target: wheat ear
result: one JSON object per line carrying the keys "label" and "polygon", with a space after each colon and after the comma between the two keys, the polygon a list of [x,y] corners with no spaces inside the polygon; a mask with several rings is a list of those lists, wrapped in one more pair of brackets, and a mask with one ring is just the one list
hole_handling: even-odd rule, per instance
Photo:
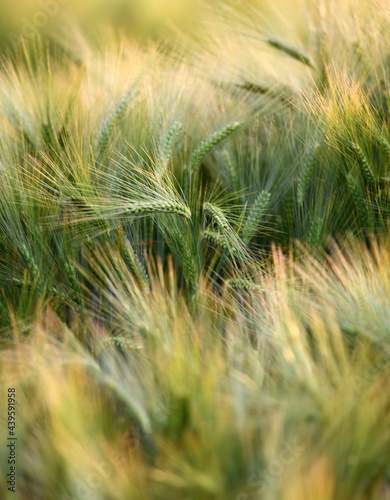
{"label": "wheat ear", "polygon": [[386,153],[390,160],[390,144],[388,140],[382,135],[376,136],[379,143],[382,147],[384,152]]}
{"label": "wheat ear", "polygon": [[352,198],[359,217],[361,223],[363,227],[367,227],[368,223],[368,213],[367,206],[365,200],[361,194],[357,185],[354,177],[351,172],[347,177],[347,183],[348,189]]}
{"label": "wheat ear", "polygon": [[180,249],[181,257],[181,266],[183,271],[184,277],[188,285],[191,290],[196,290],[198,272],[192,256],[187,243],[183,235],[181,234],[176,234],[175,236]]}
{"label": "wheat ear", "polygon": [[25,244],[22,244],[19,248],[19,250],[20,254],[23,259],[28,270],[33,280],[38,280],[39,278],[39,269],[35,261]]}
{"label": "wheat ear", "polygon": [[165,171],[171,159],[174,146],[183,127],[181,122],[176,121],[169,129],[163,142],[160,153],[157,165],[156,172],[157,177],[161,178]]}
{"label": "wheat ear", "polygon": [[145,202],[139,201],[141,202],[134,202],[130,205],[123,208],[123,213],[125,214],[137,216],[144,216],[149,215],[155,213],[166,213],[178,215],[186,218],[191,220],[191,213],[188,207],[184,205],[177,202],[167,201],[151,201]]}
{"label": "wheat ear", "polygon": [[226,161],[229,179],[234,191],[240,191],[240,181],[238,173],[238,169],[234,166],[231,158],[229,152],[225,151],[224,151],[223,155]]}
{"label": "wheat ear", "polygon": [[133,96],[133,92],[126,92],[122,97],[113,112],[104,122],[96,142],[95,151],[98,156],[104,153],[106,150],[112,135],[112,134],[116,127],[122,120],[125,116],[131,102]]}
{"label": "wheat ear", "polygon": [[353,142],[350,144],[350,148],[361,170],[361,172],[367,186],[371,186],[375,185],[375,177],[372,168],[367,159],[364,153],[358,144]]}
{"label": "wheat ear", "polygon": [[124,237],[123,242],[122,253],[124,262],[128,266],[135,277],[138,284],[141,289],[146,289],[149,287],[150,283],[149,277],[145,268],[143,264],[136,254],[132,246],[126,237]]}
{"label": "wheat ear", "polygon": [[226,286],[230,288],[239,290],[248,291],[259,291],[263,290],[263,287],[251,281],[246,279],[236,278],[231,278],[226,281]]}
{"label": "wheat ear", "polygon": [[316,247],[317,246],[321,243],[323,228],[324,219],[322,217],[318,216],[313,216],[311,222],[310,221],[309,243],[312,247]]}
{"label": "wheat ear", "polygon": [[203,205],[205,214],[209,216],[217,226],[225,232],[231,229],[230,225],[223,211],[217,206],[211,203],[207,202]]}
{"label": "wheat ear", "polygon": [[272,47],[286,54],[300,62],[312,68],[315,67],[314,66],[310,58],[305,54],[301,52],[297,49],[285,43],[280,40],[272,38],[268,38],[266,41],[267,44]]}
{"label": "wheat ear", "polygon": [[259,193],[250,209],[248,214],[245,220],[241,233],[241,237],[244,242],[248,244],[254,236],[263,217],[268,206],[270,199],[270,193],[264,189],[263,191]]}
{"label": "wheat ear", "polygon": [[219,232],[210,229],[206,229],[203,233],[203,238],[216,246],[221,248],[227,251],[231,254],[237,254],[238,252],[236,248],[230,244],[228,240],[225,235]]}
{"label": "wheat ear", "polygon": [[79,281],[77,277],[76,271],[74,266],[67,262],[64,265],[64,271],[68,282],[73,292],[73,298],[75,303],[80,306],[84,304],[81,298],[82,294],[82,289],[81,289]]}
{"label": "wheat ear", "polygon": [[240,126],[240,122],[235,122],[227,126],[221,130],[214,133],[208,138],[202,142],[192,155],[190,161],[190,168],[191,172],[197,169],[206,155],[217,145],[222,141],[228,137],[237,130]]}
{"label": "wheat ear", "polygon": [[297,186],[297,194],[298,204],[301,205],[303,204],[304,197],[308,189],[310,180],[316,163],[317,153],[319,147],[319,143],[317,145],[310,149],[305,158],[301,172],[298,179]]}
{"label": "wheat ear", "polygon": [[127,338],[121,337],[109,337],[101,342],[98,346],[96,350],[95,355],[99,355],[103,351],[108,348],[113,347],[128,350],[138,350],[142,349],[142,346],[138,345],[135,341]]}

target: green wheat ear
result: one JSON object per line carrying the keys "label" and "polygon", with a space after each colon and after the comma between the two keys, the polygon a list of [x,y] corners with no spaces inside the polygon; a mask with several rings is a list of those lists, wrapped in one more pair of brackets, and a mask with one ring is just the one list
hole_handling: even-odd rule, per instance
{"label": "green wheat ear", "polygon": [[371,187],[375,185],[375,178],[372,167],[369,163],[367,158],[364,153],[360,147],[358,143],[350,142],[350,149],[353,155],[359,166],[364,180],[367,187]]}
{"label": "green wheat ear", "polygon": [[282,52],[296,60],[306,65],[311,68],[314,68],[314,64],[308,56],[300,51],[294,47],[285,43],[278,39],[269,38],[265,41],[268,45]]}
{"label": "green wheat ear", "polygon": [[324,221],[323,217],[318,216],[314,216],[310,222],[309,243],[312,247],[316,247],[316,246],[320,245],[321,241],[322,241],[323,231]]}
{"label": "green wheat ear", "polygon": [[[18,280],[14,280],[14,284],[16,284],[19,286],[28,286],[34,284],[38,292],[42,294],[45,289],[45,287],[42,279],[42,275],[38,266],[34,258],[30,253],[26,245],[22,244],[19,248],[19,253],[27,269],[28,274],[30,279],[27,281]],[[19,281],[19,283],[16,282]]]}
{"label": "green wheat ear", "polygon": [[383,149],[383,150],[387,155],[390,160],[390,144],[388,140],[382,135],[380,135],[376,137],[379,144],[380,144]]}
{"label": "green wheat ear", "polygon": [[136,279],[139,286],[142,290],[149,288],[150,284],[150,280],[147,272],[142,262],[138,257],[129,241],[125,235],[123,242],[122,256],[125,263],[131,271]]}
{"label": "green wheat ear", "polygon": [[95,354],[97,356],[102,353],[105,349],[114,347],[115,348],[119,348],[130,351],[139,350],[143,348],[133,340],[127,338],[121,337],[109,337],[101,342],[96,349]]}
{"label": "green wheat ear", "polygon": [[172,156],[173,150],[179,136],[183,128],[182,122],[176,121],[169,129],[162,144],[160,153],[157,164],[156,171],[156,175],[159,179],[164,175]]}
{"label": "green wheat ear", "polygon": [[128,206],[123,208],[123,213],[127,215],[141,216],[145,216],[153,214],[162,213],[177,215],[181,216],[188,219],[191,219],[191,212],[187,206],[177,202],[166,200],[168,201],[159,201],[133,202]]}
{"label": "green wheat ear", "polygon": [[295,207],[294,198],[292,190],[289,190],[285,196],[281,208],[281,227],[282,231],[286,232],[286,234],[291,236],[294,232],[295,224]]}
{"label": "green wheat ear", "polygon": [[267,38],[264,38],[255,34],[249,33],[243,33],[248,37],[259,41],[265,43],[271,47],[283,53],[300,62],[313,69],[315,69],[314,64],[308,55],[300,51],[296,48],[279,39],[271,37]]}
{"label": "green wheat ear", "polygon": [[97,139],[95,146],[95,153],[98,157],[102,155],[106,150],[110,141],[112,135],[117,125],[122,121],[126,114],[128,110],[133,97],[133,92],[129,91],[124,94],[123,95],[115,108],[113,112],[104,122]]}
{"label": "green wheat ear", "polygon": [[297,194],[298,204],[301,205],[303,204],[304,197],[308,189],[310,181],[314,168],[316,164],[318,150],[319,148],[319,144],[317,144],[309,150],[305,158],[302,169],[299,176],[297,184]]}
{"label": "green wheat ear", "polygon": [[230,231],[230,224],[221,208],[209,202],[205,202],[203,206],[204,211],[205,215],[208,215],[217,226],[223,231]]}
{"label": "green wheat ear", "polygon": [[19,248],[19,252],[23,260],[32,279],[33,280],[38,280],[39,278],[40,273],[39,272],[39,268],[35,261],[33,257],[30,253],[26,245],[22,244]]}
{"label": "green wheat ear", "polygon": [[367,228],[369,219],[368,208],[365,200],[360,190],[352,173],[349,173],[347,177],[347,184],[348,190],[353,201],[358,215],[360,224],[362,228]]}
{"label": "green wheat ear", "polygon": [[83,306],[82,293],[82,289],[79,281],[77,275],[76,270],[74,266],[68,262],[66,262],[63,267],[64,269],[64,273],[66,277],[67,281],[73,292],[72,297],[75,303],[79,306]]}
{"label": "green wheat ear", "polygon": [[195,150],[190,159],[190,171],[193,172],[197,169],[202,162],[205,156],[215,147],[225,139],[235,132],[239,128],[241,124],[239,122],[235,122],[227,126],[221,130],[216,132],[209,137],[201,143],[199,147]]}
{"label": "green wheat ear", "polygon": [[233,254],[238,252],[237,251],[237,250],[229,244],[229,242],[225,235],[220,232],[209,229],[206,229],[203,233],[203,238],[216,246],[228,251]]}
{"label": "green wheat ear", "polygon": [[270,201],[271,194],[267,191],[263,189],[256,198],[248,213],[243,225],[241,232],[241,237],[244,242],[248,244],[255,235],[258,229],[259,225],[261,221],[264,216]]}
{"label": "green wheat ear", "polygon": [[238,278],[231,278],[226,281],[226,285],[227,287],[235,290],[250,291],[260,291],[264,290],[262,286],[251,281],[246,279]]}
{"label": "green wheat ear", "polygon": [[186,281],[189,288],[192,292],[196,290],[197,286],[198,274],[198,270],[195,263],[190,251],[187,243],[183,235],[179,233],[175,235],[178,247],[179,247],[181,255],[181,265],[184,277]]}
{"label": "green wheat ear", "polygon": [[238,168],[235,168],[235,166],[228,151],[223,151],[223,156],[224,160],[225,158],[228,175],[229,180],[233,189],[233,191],[240,192],[240,186],[241,188]]}

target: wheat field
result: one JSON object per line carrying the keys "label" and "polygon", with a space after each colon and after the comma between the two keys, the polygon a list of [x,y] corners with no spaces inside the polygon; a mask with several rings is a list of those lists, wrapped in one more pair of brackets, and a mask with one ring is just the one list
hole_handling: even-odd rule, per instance
{"label": "wheat field", "polygon": [[390,500],[390,3],[386,0],[106,0],[25,0],[15,3],[3,0],[0,30],[0,500]]}

